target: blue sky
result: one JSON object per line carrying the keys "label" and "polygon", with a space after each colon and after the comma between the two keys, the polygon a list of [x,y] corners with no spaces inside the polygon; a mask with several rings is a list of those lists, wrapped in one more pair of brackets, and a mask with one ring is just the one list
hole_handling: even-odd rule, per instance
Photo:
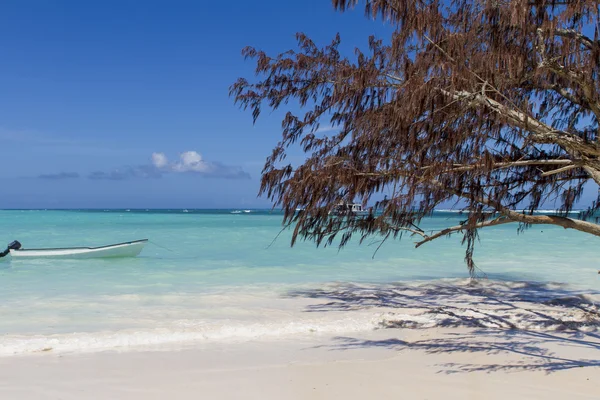
{"label": "blue sky", "polygon": [[[238,109],[228,94],[228,87],[240,76],[251,77],[254,65],[240,56],[241,49],[249,44],[275,54],[295,47],[295,32],[303,31],[322,45],[340,31],[346,50],[365,45],[368,34],[384,34],[382,23],[366,20],[361,10],[344,14],[333,12],[330,0],[278,1],[273,0],[249,1],[61,1],[5,0],[0,3],[0,141],[2,148],[0,159],[0,208],[135,208],[194,208],[269,207],[267,200],[257,198],[260,173],[265,158],[280,137],[281,113],[265,113],[256,125],[252,125],[251,114]],[[152,169],[153,155],[161,166],[159,173]]]}
{"label": "blue sky", "polygon": [[[266,115],[253,127],[250,113],[239,110],[228,95],[228,87],[240,76],[253,76],[253,64],[240,56],[241,49],[249,44],[272,52],[280,52],[295,47],[295,32],[302,31],[325,43],[340,31],[350,46],[366,42],[366,36],[381,29],[381,25],[364,19],[362,12],[345,15],[333,12],[329,0],[307,0],[300,2],[264,1],[104,1],[100,2],[21,0],[0,2],[0,141],[2,148],[0,159],[0,208],[141,207],[268,207],[266,199],[257,199],[260,172],[265,158],[279,139],[280,114]],[[195,152],[202,156],[202,163],[218,173],[177,173],[177,165],[182,166],[180,153]],[[137,178],[150,163],[153,153],[162,153],[169,163],[160,178]]]}

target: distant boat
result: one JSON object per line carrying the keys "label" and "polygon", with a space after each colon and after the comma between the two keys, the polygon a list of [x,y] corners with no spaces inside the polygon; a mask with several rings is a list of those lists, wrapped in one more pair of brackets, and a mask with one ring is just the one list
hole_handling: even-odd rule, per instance
{"label": "distant boat", "polygon": [[364,216],[369,214],[369,210],[364,210],[361,204],[355,203],[346,203],[340,202],[342,203],[338,203],[330,213],[330,215],[338,216],[341,215]]}
{"label": "distant boat", "polygon": [[[329,213],[330,216],[343,216],[347,215],[358,216],[365,216],[369,215],[370,211],[368,210],[364,210],[361,204],[355,203],[347,203],[339,202]],[[300,213],[305,211],[305,207],[297,207],[295,210],[296,213]]]}
{"label": "distant boat", "polygon": [[111,258],[134,257],[140,254],[140,253],[149,240],[147,239],[133,241],[97,247],[85,247],[53,248],[27,249],[22,248],[19,242],[14,242],[10,244],[8,249],[12,258],[75,258],[79,259],[96,258]]}

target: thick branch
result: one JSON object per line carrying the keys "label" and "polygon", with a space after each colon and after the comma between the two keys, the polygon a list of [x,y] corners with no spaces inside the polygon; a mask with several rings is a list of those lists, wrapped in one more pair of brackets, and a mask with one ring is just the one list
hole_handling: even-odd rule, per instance
{"label": "thick branch", "polygon": [[465,225],[459,225],[447,228],[430,236],[428,236],[423,240],[415,244],[415,249],[426,243],[436,239],[440,237],[445,236],[453,232],[460,231],[467,229],[476,229],[498,225],[515,222],[515,221],[505,217],[501,217],[496,219],[482,222],[471,226]]}
{"label": "thick branch", "polygon": [[518,212],[506,209],[499,212],[513,220],[528,224],[535,224],[556,225],[561,226],[566,229],[572,229],[591,234],[596,236],[600,236],[600,225],[599,225],[585,221],[572,219],[567,217],[542,215],[536,216],[522,214]]}
{"label": "thick branch", "polygon": [[600,236],[600,225],[580,220],[575,220],[567,217],[555,216],[548,216],[542,215],[538,216],[530,215],[526,215],[503,206],[503,205],[484,196],[476,196],[471,193],[467,193],[450,188],[446,188],[442,183],[436,180],[430,180],[429,182],[456,196],[470,200],[474,200],[478,203],[492,208],[509,219],[515,221],[527,224],[533,224],[556,225],[561,226],[566,229],[572,229],[591,234],[596,236]]}
{"label": "thick branch", "polygon": [[597,184],[600,185],[600,170],[594,168],[589,166],[583,166],[584,170],[588,173]]}
{"label": "thick branch", "polygon": [[[492,166],[492,170],[526,166],[541,166],[564,165],[565,170],[579,167],[573,161],[565,159],[551,159],[549,160],[527,160],[511,161],[495,163]],[[361,172],[352,167],[355,176],[362,176],[385,177],[399,176],[398,177],[410,175],[409,174],[399,170],[385,170],[381,169],[375,172]],[[453,168],[439,172],[440,174],[458,172],[463,172],[486,167],[486,165],[482,163],[480,164],[472,164],[468,165],[458,164],[454,164]],[[328,164],[325,167],[333,167],[347,162],[349,160],[343,160]],[[433,168],[432,166],[425,166],[420,169],[425,170]],[[562,171],[555,170],[553,173],[562,172]],[[544,172],[541,176],[546,176]]]}
{"label": "thick branch", "polygon": [[[495,163],[493,165],[493,169],[502,169],[514,167],[525,166],[533,166],[556,165],[565,165],[571,167],[576,167],[572,165],[574,161],[563,159],[557,159],[553,160],[524,160]],[[475,164],[466,166],[458,165],[448,172],[460,172],[474,169],[484,167],[484,164]]]}
{"label": "thick branch", "polygon": [[545,177],[564,172],[568,171],[572,169],[577,168],[577,165],[567,165],[567,166],[553,170],[542,173],[541,176]]}
{"label": "thick branch", "polygon": [[531,131],[534,134],[530,136],[532,141],[542,144],[556,144],[568,150],[575,151],[582,154],[594,157],[600,157],[600,147],[595,143],[590,143],[585,141],[580,137],[561,130],[556,130],[540,121],[522,112],[510,108],[480,93],[473,93],[466,91],[462,91],[450,92],[443,89],[439,89],[441,93],[454,99],[469,101],[474,101],[498,113],[512,124],[520,128]]}
{"label": "thick branch", "polygon": [[576,31],[572,29],[557,29],[549,31],[550,32],[557,36],[563,37],[570,38],[575,40],[585,47],[591,50],[598,48],[598,42],[591,39],[585,35],[580,32]]}

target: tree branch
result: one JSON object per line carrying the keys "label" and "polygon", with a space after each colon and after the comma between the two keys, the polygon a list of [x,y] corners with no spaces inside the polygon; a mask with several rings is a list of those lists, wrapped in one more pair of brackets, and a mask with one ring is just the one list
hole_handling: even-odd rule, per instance
{"label": "tree branch", "polygon": [[587,36],[579,32],[572,29],[557,29],[553,30],[549,30],[548,33],[553,34],[557,36],[563,37],[570,38],[575,40],[588,49],[592,50],[598,48],[598,42],[591,39]]}
{"label": "tree branch", "polygon": [[[503,169],[512,167],[525,166],[532,166],[555,165],[566,165],[574,168],[573,161],[565,159],[557,159],[553,160],[524,160],[498,163],[494,163],[492,169]],[[454,168],[447,172],[460,172],[474,169],[486,166],[483,164],[475,164],[464,166],[458,165]]]}
{"label": "tree branch", "polygon": [[567,229],[572,229],[591,234],[596,236],[600,236],[600,225],[599,225],[585,221],[572,219],[567,217],[542,215],[538,216],[522,214],[518,212],[506,209],[499,212],[516,221],[529,224],[557,225]]}
{"label": "tree branch", "polygon": [[575,220],[567,217],[555,216],[550,216],[540,215],[542,216],[526,215],[512,210],[495,201],[483,196],[478,196],[471,193],[467,193],[450,188],[446,188],[442,183],[434,179],[427,181],[454,195],[468,200],[475,201],[480,204],[490,207],[511,220],[527,224],[557,225],[567,229],[572,229],[591,234],[596,236],[600,236],[600,225],[580,220]]}
{"label": "tree branch", "polygon": [[587,142],[578,136],[561,130],[557,130],[530,116],[520,111],[514,110],[480,93],[473,93],[466,91],[460,91],[452,92],[442,89],[438,89],[441,93],[454,99],[458,99],[472,101],[476,102],[496,112],[506,119],[510,123],[520,128],[531,131],[533,133],[530,137],[532,141],[542,144],[557,144],[568,150],[576,151],[582,154],[594,157],[600,157],[600,148],[599,144]]}
{"label": "tree branch", "polygon": [[599,186],[600,184],[600,170],[594,168],[589,166],[584,166],[583,168],[592,178]]}
{"label": "tree branch", "polygon": [[546,171],[540,175],[544,177],[549,176],[570,170],[579,167],[576,165],[567,165],[567,166],[553,170],[549,171]]}
{"label": "tree branch", "polygon": [[447,228],[432,235],[427,237],[423,240],[415,244],[415,249],[426,243],[436,239],[440,237],[445,236],[453,232],[460,231],[467,229],[476,229],[493,226],[509,223],[513,223],[514,221],[508,218],[504,217],[500,217],[493,220],[486,221],[469,226],[467,225],[459,225]]}
{"label": "tree branch", "polygon": [[[495,163],[492,165],[492,169],[504,169],[513,167],[530,166],[564,165],[570,169],[578,167],[572,160],[562,159],[550,159],[548,160],[521,160]],[[383,170],[381,169],[376,172],[362,172],[353,167],[349,166],[354,172],[356,176],[371,176],[375,177],[392,176],[407,176],[408,174],[398,170]],[[469,171],[474,169],[487,167],[485,164],[474,164],[468,165],[458,164],[454,164],[452,169],[444,171],[440,171],[440,174],[444,173],[448,173]],[[325,165],[325,167],[333,167],[344,163],[350,160],[342,160]],[[426,171],[427,170],[433,168],[430,166],[425,166],[420,169]]]}

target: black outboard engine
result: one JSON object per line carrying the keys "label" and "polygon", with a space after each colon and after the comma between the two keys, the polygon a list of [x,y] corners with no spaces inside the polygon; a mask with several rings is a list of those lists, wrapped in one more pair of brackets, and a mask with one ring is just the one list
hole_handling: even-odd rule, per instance
{"label": "black outboard engine", "polygon": [[9,254],[10,252],[10,250],[17,250],[21,249],[22,246],[21,243],[15,240],[8,245],[7,249],[1,252],[0,253],[0,258],[1,258]]}

